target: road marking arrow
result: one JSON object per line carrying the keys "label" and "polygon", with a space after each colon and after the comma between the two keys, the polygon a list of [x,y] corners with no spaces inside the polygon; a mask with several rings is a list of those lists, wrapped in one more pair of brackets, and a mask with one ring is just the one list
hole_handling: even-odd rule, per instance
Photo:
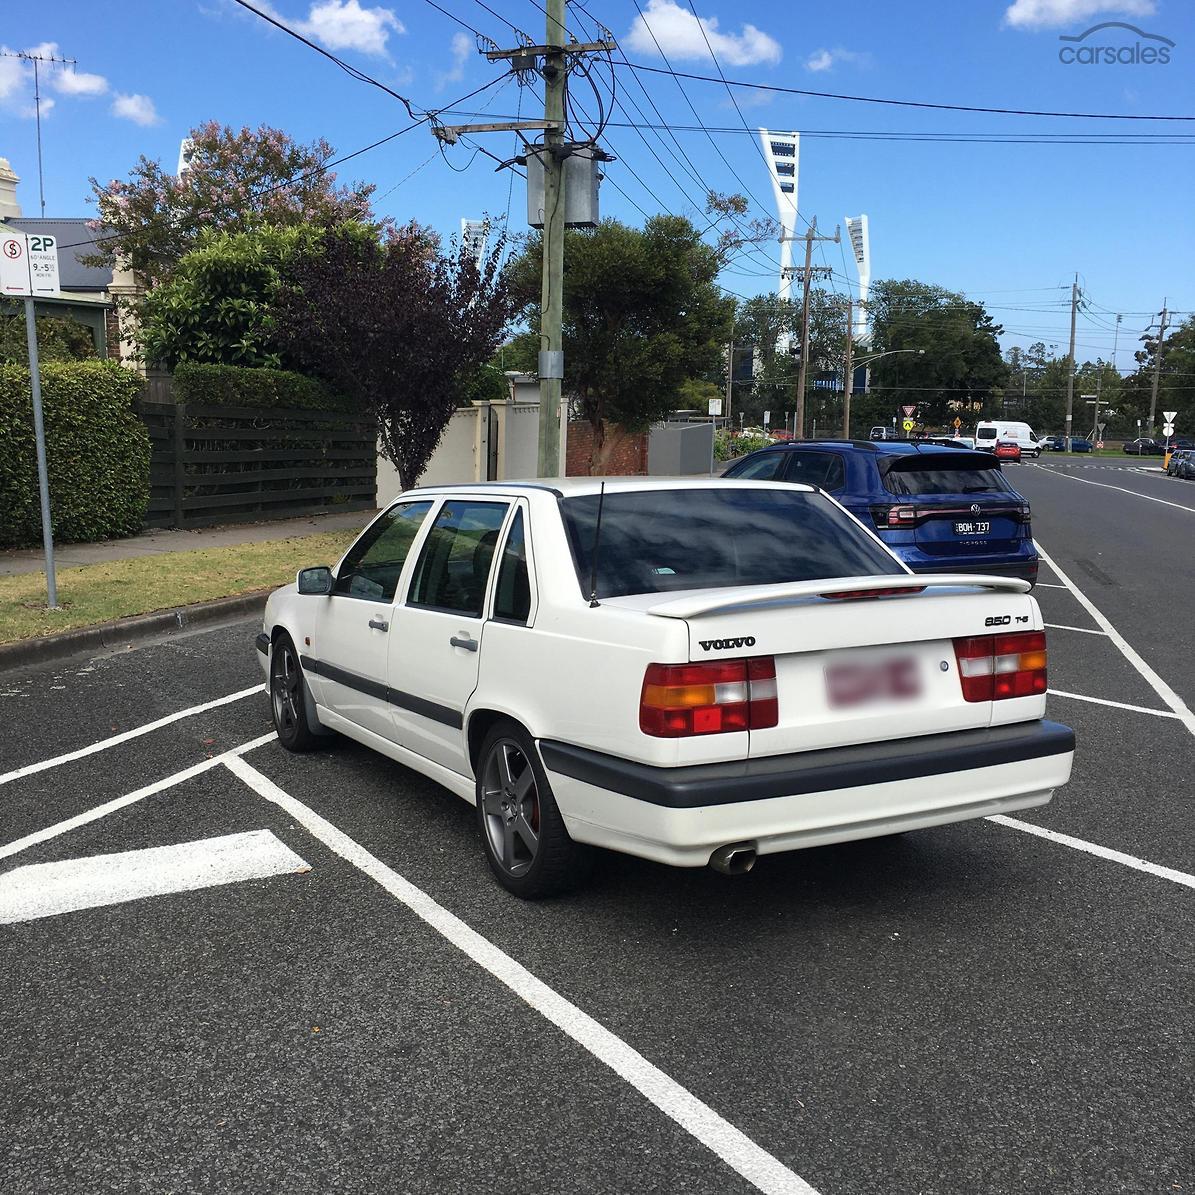
{"label": "road marking arrow", "polygon": [[0,925],[150,897],[310,870],[309,865],[266,829],[179,844],[19,867],[0,876]]}

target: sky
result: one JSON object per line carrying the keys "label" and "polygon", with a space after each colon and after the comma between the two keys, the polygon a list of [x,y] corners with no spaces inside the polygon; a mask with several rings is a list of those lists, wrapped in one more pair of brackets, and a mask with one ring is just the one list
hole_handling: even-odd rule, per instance
{"label": "sky", "polygon": [[[751,217],[776,215],[759,144],[743,127],[801,130],[800,223],[815,217],[823,234],[862,212],[869,216],[873,278],[917,278],[980,299],[1005,329],[1004,346],[1042,341],[1066,353],[1071,282],[1077,272],[1083,293],[1076,356],[1110,359],[1116,342],[1121,370],[1165,301],[1181,320],[1195,308],[1195,121],[1115,120],[1108,115],[1195,117],[1195,5],[1185,0],[858,0],[851,5],[796,0],[583,0],[567,9],[568,30],[581,41],[594,39],[598,20],[620,43],[615,60],[754,84],[920,103],[1101,114],[1088,119],[952,111],[735,88],[591,61],[591,76],[608,113],[601,144],[614,155],[601,190],[601,214],[635,224],[662,210],[703,220],[704,187],[748,196]],[[41,67],[43,157],[47,216],[91,216],[89,178],[124,178],[141,153],[174,168],[187,129],[212,117],[233,126],[269,124],[305,141],[325,136],[341,154],[357,150],[411,123],[403,106],[229,0],[123,0],[120,6],[53,0],[7,11],[2,48],[74,58],[76,65]],[[253,0],[258,7],[411,101],[415,110],[446,109],[445,124],[542,116],[542,92],[519,84],[477,51],[478,33],[504,48],[517,44],[515,28],[542,41],[546,16],[535,0]],[[461,217],[506,219],[513,234],[526,230],[525,183],[476,147],[507,160],[515,151],[514,133],[480,134],[441,152],[426,124],[341,166],[341,178],[374,182],[378,212],[457,234]],[[0,152],[22,178],[18,194],[27,216],[39,211],[32,71],[19,59],[0,56]],[[726,268],[720,283],[739,296],[774,292],[778,245],[769,241]],[[818,248],[813,261],[835,270],[827,286],[856,292],[849,245]],[[573,75],[578,120],[598,115],[591,85]],[[664,119],[673,133],[634,128]],[[1066,42],[1110,20],[1118,24]],[[494,84],[462,105],[460,96]]]}

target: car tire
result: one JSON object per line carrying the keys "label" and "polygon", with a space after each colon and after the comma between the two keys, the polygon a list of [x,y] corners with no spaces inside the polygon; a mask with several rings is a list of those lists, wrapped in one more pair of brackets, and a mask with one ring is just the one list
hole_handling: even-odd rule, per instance
{"label": "car tire", "polygon": [[297,753],[313,750],[326,740],[312,728],[308,715],[307,687],[297,652],[289,635],[282,633],[274,641],[270,657],[270,689],[271,711],[278,740],[286,750]]}
{"label": "car tire", "polygon": [[593,849],[575,842],[569,836],[533,740],[522,726],[505,718],[493,726],[482,743],[476,766],[476,811],[487,862],[501,886],[523,899],[539,899],[575,889],[587,879],[593,863]]}

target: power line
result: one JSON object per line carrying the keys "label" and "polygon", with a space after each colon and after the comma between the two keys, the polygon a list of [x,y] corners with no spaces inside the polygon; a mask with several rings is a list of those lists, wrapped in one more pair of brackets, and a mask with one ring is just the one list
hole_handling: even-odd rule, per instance
{"label": "power line", "polygon": [[639,63],[627,63],[630,68],[697,81],[715,83],[723,82],[730,86],[753,90],[805,96],[809,97],[922,109],[1043,117],[1138,121],[1164,121],[1195,122],[1195,116],[1098,113],[1037,110],[928,102],[825,92],[737,80],[726,80],[688,72],[677,72],[668,64],[666,69]]}

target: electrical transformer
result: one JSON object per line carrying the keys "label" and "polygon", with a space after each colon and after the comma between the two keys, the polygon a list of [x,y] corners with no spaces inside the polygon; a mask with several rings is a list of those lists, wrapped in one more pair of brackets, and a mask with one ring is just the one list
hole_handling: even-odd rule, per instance
{"label": "electrical transformer", "polygon": [[[601,166],[602,159],[595,155],[593,147],[581,147],[576,149],[564,160],[565,224],[567,228],[594,228],[599,222],[599,183],[602,177]],[[529,151],[526,158],[528,225],[535,228],[542,228],[544,224],[544,171],[542,161],[538,154]]]}

